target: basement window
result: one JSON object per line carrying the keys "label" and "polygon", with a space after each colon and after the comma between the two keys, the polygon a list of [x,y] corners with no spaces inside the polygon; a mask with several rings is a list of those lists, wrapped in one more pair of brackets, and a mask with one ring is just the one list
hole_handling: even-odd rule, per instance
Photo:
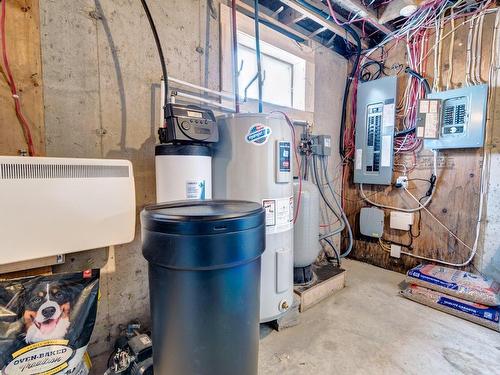
{"label": "basement window", "polygon": [[[310,44],[298,42],[261,22],[260,27],[262,72],[264,80],[263,85],[263,99],[267,112],[276,109],[309,112],[314,112],[315,51]],[[254,20],[243,13],[237,12],[238,44],[238,69],[241,69],[238,79],[241,111],[255,111],[258,97],[258,85],[256,79],[250,86],[249,84],[256,76],[257,70]],[[220,43],[221,47],[221,90],[228,93],[232,93],[234,84],[233,49],[231,17],[231,8],[221,3],[220,21],[221,25]],[[223,100],[223,104],[230,106],[234,105],[231,100]],[[248,85],[245,101],[245,89]]]}
{"label": "basement window", "polygon": [[[303,110],[305,106],[305,71],[306,61],[303,59],[268,43],[261,42],[261,59],[263,83],[263,101],[275,105]],[[257,63],[254,37],[239,31],[238,34],[238,65],[240,69],[239,81],[240,97],[243,99],[258,99],[258,82],[255,78],[257,73]]]}

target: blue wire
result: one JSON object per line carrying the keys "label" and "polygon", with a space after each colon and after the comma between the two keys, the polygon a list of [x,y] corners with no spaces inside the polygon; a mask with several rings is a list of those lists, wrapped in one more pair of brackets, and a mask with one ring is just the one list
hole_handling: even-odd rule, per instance
{"label": "blue wire", "polygon": [[258,0],[254,0],[255,18],[255,30],[256,52],[257,64],[258,86],[258,105],[259,113],[263,113],[263,92],[262,69],[261,58],[260,41],[259,18],[259,4]]}

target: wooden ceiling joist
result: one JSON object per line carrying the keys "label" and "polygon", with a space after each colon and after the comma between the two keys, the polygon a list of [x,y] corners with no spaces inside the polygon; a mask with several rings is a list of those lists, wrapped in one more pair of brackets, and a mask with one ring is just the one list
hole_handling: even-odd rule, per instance
{"label": "wooden ceiling joist", "polygon": [[413,11],[417,9],[422,1],[416,0],[394,0],[388,3],[384,10],[379,19],[381,23],[385,23],[393,21],[401,16],[410,14]]}
{"label": "wooden ceiling joist", "polygon": [[[320,27],[327,29],[343,38],[347,38],[348,41],[354,44],[357,43],[352,36],[348,34],[346,35],[346,31],[342,27],[331,21],[317,14],[309,9],[303,5],[293,0],[280,0],[280,2],[297,12],[304,15],[309,19],[320,25]],[[362,41],[362,47],[367,48],[368,44],[364,41]]]}
{"label": "wooden ceiling joist", "polygon": [[336,4],[340,7],[355,14],[357,14],[361,17],[364,18],[371,24],[385,34],[388,34],[392,32],[392,30],[380,22],[376,12],[366,7],[361,1],[357,0],[332,0],[332,3]]}
{"label": "wooden ceiling joist", "polygon": [[[307,33],[298,31],[295,29],[281,22],[277,19],[272,16],[265,13],[265,12],[261,11],[259,15],[259,19],[275,25],[290,34],[300,39],[307,39]],[[237,2],[237,7],[243,11],[245,11],[247,15],[255,13],[253,7],[247,4],[242,1]]]}

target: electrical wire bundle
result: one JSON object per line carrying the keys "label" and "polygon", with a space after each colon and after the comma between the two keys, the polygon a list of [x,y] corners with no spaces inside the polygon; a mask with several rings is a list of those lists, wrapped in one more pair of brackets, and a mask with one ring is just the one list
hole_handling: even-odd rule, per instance
{"label": "electrical wire bundle", "polygon": [[[335,257],[331,257],[325,250],[326,258],[330,263],[335,259],[339,266],[341,262],[341,259],[347,257],[352,250],[354,242],[353,233],[345,212],[339,199],[340,194],[336,192],[332,184],[337,178],[336,176],[332,179],[329,174],[328,169],[328,156],[320,156],[311,153],[303,156],[307,163],[303,161],[304,171],[304,177],[307,179],[311,173],[313,181],[317,187],[321,198],[325,204],[321,216],[325,224],[321,224],[320,227],[325,232],[320,234],[319,240],[327,243],[334,253]],[[332,237],[339,234],[347,229],[348,241],[346,249],[342,251],[334,244]],[[332,222],[330,219],[330,213],[336,218]],[[312,168],[304,168],[309,164]],[[342,162],[336,167],[341,167]]]}
{"label": "electrical wire bundle", "polygon": [[[333,180],[329,177],[327,161],[327,157],[323,156],[319,157],[317,156],[313,156],[313,167],[315,179],[321,195],[326,204],[341,224],[341,226],[335,230],[321,237],[323,239],[334,235],[340,233],[345,229],[347,229],[348,241],[347,249],[342,252],[336,250],[335,252],[340,254],[340,258],[347,257],[351,252],[353,247],[354,241],[352,229],[349,222],[346,214],[335,193],[332,183]],[[337,213],[328,199],[323,189],[325,183],[330,192],[334,203],[339,213]],[[323,182],[318,176],[317,158],[319,158],[325,181]]]}
{"label": "electrical wire bundle", "polygon": [[[404,94],[397,106],[400,128],[395,135],[394,146],[397,154],[414,153],[420,150],[422,143],[416,136],[415,127],[418,101],[425,96],[429,89],[423,78],[427,69],[429,39],[433,32],[437,42],[436,55],[434,61],[434,74],[433,89],[439,90],[441,78],[440,71],[442,48],[442,41],[447,35],[443,34],[445,24],[464,17],[479,18],[477,22],[482,26],[484,13],[491,4],[491,0],[474,3],[462,0],[453,3],[446,0],[426,1],[416,12],[404,21],[396,30],[389,34],[376,46],[362,52],[361,69],[352,79],[351,104],[351,122],[341,129],[341,155],[349,160],[354,157],[354,141],[356,114],[355,113],[357,84],[361,81],[379,78],[384,71],[381,67],[378,73],[366,75],[367,66],[378,64],[383,65],[389,50],[405,41],[409,74]],[[477,83],[480,79],[478,71],[480,66],[480,54],[476,54],[476,59],[469,58],[470,62],[471,80]],[[475,31],[474,36],[478,42],[474,44],[475,51],[480,51],[480,31]],[[380,52],[380,60],[370,57],[376,52]],[[448,82],[452,81],[449,73]],[[450,34],[454,36],[454,30]]]}
{"label": "electrical wire bundle", "polygon": [[[356,55],[356,72],[352,77],[352,84],[350,104],[351,113],[350,122],[341,128],[341,155],[344,167],[343,179],[344,185],[348,176],[346,169],[354,159],[357,91],[357,85],[362,82],[382,77],[388,69],[385,65],[389,50],[404,42],[407,60],[406,69],[400,68],[398,74],[404,71],[408,74],[404,94],[396,106],[398,125],[394,137],[395,168],[401,165],[404,177],[415,168],[417,163],[417,154],[423,146],[422,140],[416,137],[416,125],[419,101],[432,91],[440,91],[442,87],[449,89],[453,88],[453,53],[455,30],[467,24],[469,28],[467,46],[465,86],[469,86],[484,83],[481,74],[481,66],[484,16],[495,11],[497,15],[493,37],[490,73],[488,79],[491,88],[498,74],[498,31],[500,20],[498,8],[493,8],[491,0],[474,2],[463,0],[452,2],[445,0],[430,0],[423,3],[417,11],[398,25],[396,30],[389,34],[374,47],[361,52],[361,59]],[[408,243],[399,243],[382,239],[378,242],[383,250],[390,251],[390,243],[397,244],[408,249],[404,254],[420,259],[458,267],[468,265],[472,260],[477,250],[482,212],[485,178],[485,170],[488,166],[487,152],[484,147],[484,166],[481,173],[480,203],[474,244],[469,246],[427,209],[432,199],[437,181],[437,152],[434,152],[433,172],[429,180],[424,180],[430,185],[427,192],[422,198],[417,198],[405,187],[401,191],[415,201],[416,206],[407,208],[384,205],[371,200],[360,184],[360,193],[363,199],[371,205],[392,210],[418,213],[418,233],[410,229]],[[471,252],[464,261],[456,262],[424,257],[413,253],[413,240],[420,235],[423,210],[459,244]],[[448,63],[449,67],[446,78],[442,76],[441,70],[444,40],[451,37],[448,54]],[[432,89],[425,78],[428,67],[428,58],[434,52]],[[412,165],[407,165],[406,155],[411,156]],[[429,49],[429,44],[432,39],[434,46]],[[448,24],[450,31],[445,33]],[[494,95],[492,89],[489,96]],[[344,98],[344,106],[348,102]]]}

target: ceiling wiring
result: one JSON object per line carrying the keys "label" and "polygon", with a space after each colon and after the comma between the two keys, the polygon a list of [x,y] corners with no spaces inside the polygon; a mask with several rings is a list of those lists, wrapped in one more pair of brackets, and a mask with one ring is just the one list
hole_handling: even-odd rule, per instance
{"label": "ceiling wiring", "polygon": [[455,37],[455,20],[453,17],[453,13],[454,11],[452,7],[451,12],[452,17],[450,21],[450,26],[452,31],[451,34],[448,55],[448,71],[446,85],[446,90],[448,90],[452,87],[453,69],[454,71],[453,64],[454,51]]}
{"label": "ceiling wiring", "polygon": [[[450,35],[450,44],[448,48],[448,69],[443,86],[448,90],[454,87],[453,77],[454,73],[453,66],[456,30],[466,25],[468,29],[466,33],[466,53],[464,85],[469,86],[486,83],[481,75],[483,62],[482,53],[483,49],[485,16],[492,13],[496,14],[491,43],[492,50],[489,63],[488,78],[486,82],[490,86],[489,97],[490,104],[496,93],[496,85],[500,61],[498,31],[500,27],[500,9],[491,7],[492,1],[479,2],[475,8],[465,1],[458,1],[446,12],[438,13],[435,18],[434,31],[434,46],[417,51],[410,47],[409,42],[420,35],[414,31],[410,31],[412,38],[407,37],[407,56],[410,67],[416,66],[417,71],[421,72],[429,54],[434,53],[434,71],[433,92],[440,89],[443,42]],[[429,257],[418,254],[417,248],[411,242],[407,244],[399,243],[382,238],[378,241],[380,247],[387,252],[391,252],[391,244],[402,246],[410,250],[399,252],[404,255],[428,262],[432,262],[453,267],[464,267],[470,265],[478,251],[487,183],[487,172],[490,167],[490,159],[487,147],[483,147],[480,181],[478,196],[478,208],[473,241],[470,245],[457,233],[433,214],[428,206],[429,199],[417,198],[408,187],[403,188],[405,192],[417,206],[403,209],[375,202],[366,197],[362,184],[360,184],[360,193],[367,203],[385,209],[418,213],[418,233],[414,234],[411,226],[409,233],[411,238],[417,238],[421,233],[421,227],[422,215],[427,215],[456,242],[456,247],[461,247],[469,251],[461,260],[448,260],[446,254],[439,257]],[[405,111],[406,116],[403,122],[405,129],[412,123],[406,119],[411,115],[412,104],[415,92],[410,81],[405,88],[404,96],[398,105],[398,110]],[[395,148],[396,154],[410,142],[407,132],[403,139],[394,141],[399,147]],[[487,122],[487,130],[492,126],[493,116],[489,115]],[[403,167],[404,175],[407,175],[407,166],[403,163],[394,163]],[[421,27],[425,27],[427,32],[431,29],[424,23],[420,23]],[[449,22],[449,31],[446,32],[446,22]],[[456,259],[457,255],[451,255],[447,256]],[[427,14],[422,10],[421,15]],[[463,22],[456,22],[461,18]],[[410,177],[409,181],[416,180]],[[420,39],[420,44],[425,43]],[[416,65],[415,57],[418,56]]]}

